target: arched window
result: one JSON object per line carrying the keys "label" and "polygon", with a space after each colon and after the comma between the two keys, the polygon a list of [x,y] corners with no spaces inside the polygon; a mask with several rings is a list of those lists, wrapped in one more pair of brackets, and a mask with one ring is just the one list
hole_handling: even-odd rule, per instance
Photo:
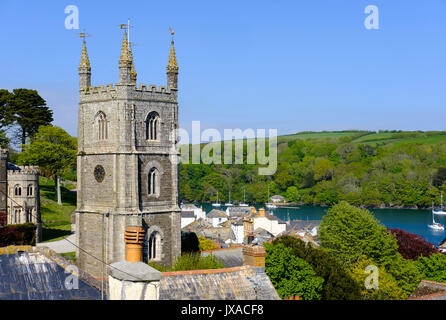
{"label": "arched window", "polygon": [[97,124],[98,136],[98,140],[106,140],[108,137],[108,132],[106,116],[103,112],[99,112],[97,115]]}
{"label": "arched window", "polygon": [[157,261],[161,260],[161,237],[159,233],[160,232],[153,232],[150,236],[148,246],[148,259]]}
{"label": "arched window", "polygon": [[156,112],[152,112],[147,116],[146,123],[146,139],[149,140],[159,140],[159,122],[160,122],[158,113]]}
{"label": "arched window", "polygon": [[159,171],[154,167],[150,169],[147,176],[148,182],[147,187],[148,185],[147,193],[148,191],[148,195],[158,195],[159,193]]}
{"label": "arched window", "polygon": [[17,184],[14,188],[14,195],[17,196],[21,196],[21,187],[18,185]]}
{"label": "arched window", "polygon": [[29,186],[28,184],[27,191],[27,196],[32,196],[33,194],[33,187],[31,183]]}

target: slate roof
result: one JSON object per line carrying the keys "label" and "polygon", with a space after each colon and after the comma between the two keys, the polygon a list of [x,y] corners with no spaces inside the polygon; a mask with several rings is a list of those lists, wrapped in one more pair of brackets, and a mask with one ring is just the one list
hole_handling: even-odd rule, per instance
{"label": "slate roof", "polygon": [[65,286],[65,281],[70,274],[58,264],[39,252],[14,252],[16,253],[0,254],[0,300],[101,300],[101,292],[86,282],[78,278],[79,289],[67,289]]}
{"label": "slate roof", "polygon": [[198,209],[198,207],[193,204],[189,203],[185,203],[187,204],[181,204],[180,208],[183,210],[188,211]]}
{"label": "slate roof", "polygon": [[446,300],[446,283],[442,283],[425,280],[422,280],[416,289],[409,298],[409,300]]}
{"label": "slate roof", "polygon": [[279,300],[280,298],[271,283],[263,268],[259,268],[246,266],[227,269],[182,272],[175,273],[164,273],[160,283],[160,300]]}
{"label": "slate roof", "polygon": [[250,213],[252,207],[228,207],[226,211],[230,217],[238,217],[246,215]]}
{"label": "slate roof", "polygon": [[194,212],[192,211],[181,211],[181,218],[195,218]]}
{"label": "slate roof", "polygon": [[223,211],[215,209],[213,209],[205,216],[208,218],[227,218],[227,215]]}
{"label": "slate roof", "polygon": [[201,255],[204,256],[213,255],[220,260],[223,264],[225,268],[229,268],[233,267],[242,266],[243,264],[243,258],[242,247],[237,247],[233,248],[228,248],[223,250],[219,249],[210,251],[202,252]]}

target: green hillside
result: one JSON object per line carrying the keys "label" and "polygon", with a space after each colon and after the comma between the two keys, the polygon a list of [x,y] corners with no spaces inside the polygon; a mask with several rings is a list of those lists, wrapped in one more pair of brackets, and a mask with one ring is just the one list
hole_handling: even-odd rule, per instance
{"label": "green hillside", "polygon": [[[258,172],[259,164],[180,164],[180,198],[185,201],[215,201],[218,191],[221,201],[226,201],[230,190],[234,201],[243,199],[243,193],[246,192],[246,201],[261,203],[267,201],[268,185],[271,193],[285,196],[288,201],[312,205],[331,205],[345,199],[353,205],[397,207],[428,207],[434,199],[438,204],[440,192],[446,190],[446,131],[429,132],[413,131],[382,131],[378,132],[349,130],[333,132],[303,132],[277,137],[278,164],[276,172],[270,176],[260,176]],[[244,146],[244,155],[247,151],[246,140]]]}

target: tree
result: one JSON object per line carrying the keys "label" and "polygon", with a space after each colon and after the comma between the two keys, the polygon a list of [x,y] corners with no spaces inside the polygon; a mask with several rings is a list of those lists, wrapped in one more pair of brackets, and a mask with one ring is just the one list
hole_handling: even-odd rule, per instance
{"label": "tree", "polygon": [[5,126],[10,125],[13,121],[13,119],[11,115],[10,106],[10,101],[13,96],[9,91],[4,89],[0,89],[0,128],[4,128]]}
{"label": "tree", "polygon": [[441,282],[446,282],[446,255],[440,253],[436,253],[428,257],[422,256],[414,263],[418,269],[423,275],[423,279],[432,281]]}
{"label": "tree", "polygon": [[199,250],[202,251],[211,250],[216,249],[216,247],[214,243],[209,239],[203,238],[205,237],[200,236],[199,238],[198,236],[199,244]]}
{"label": "tree", "polygon": [[398,285],[394,278],[382,267],[378,267],[377,279],[378,281],[377,288],[367,288],[365,284],[367,277],[371,276],[371,274],[365,271],[368,266],[376,266],[376,263],[372,259],[362,256],[352,267],[350,273],[352,277],[358,284],[362,288],[361,293],[362,298],[368,300],[387,300],[404,299],[408,297]]}
{"label": "tree", "polygon": [[286,247],[282,244],[273,244],[265,243],[266,256],[265,261],[265,270],[268,276],[280,297],[283,298],[298,295],[304,300],[319,300],[322,296],[323,278],[318,277],[310,265],[304,260],[292,254],[292,249]]}
{"label": "tree", "polygon": [[434,175],[433,184],[436,188],[437,187],[441,186],[443,183],[446,183],[446,167],[442,167],[440,168],[439,168],[435,176]]}
{"label": "tree", "polygon": [[66,170],[71,168],[76,161],[77,147],[76,139],[70,136],[67,132],[60,128],[55,126],[40,126],[40,127],[33,141],[29,144],[24,146],[24,151],[20,154],[18,159],[21,164],[26,165],[35,165],[39,166],[46,176],[51,177],[55,181],[57,198],[58,204],[62,204],[60,189],[60,175]]}
{"label": "tree", "polygon": [[300,197],[298,190],[295,186],[291,186],[287,188],[286,195],[286,201],[289,202],[297,203],[298,202],[301,200]]}
{"label": "tree", "polygon": [[398,245],[398,251],[400,252],[404,259],[417,260],[421,256],[429,257],[431,255],[439,252],[434,246],[434,245],[422,239],[421,236],[407,232],[400,229],[394,228],[388,230],[396,237]]}
{"label": "tree", "polygon": [[374,260],[381,265],[385,266],[389,264],[398,252],[397,240],[387,231],[386,227],[380,224],[373,215],[368,210],[355,207],[342,200],[340,203],[329,209],[322,220],[319,232],[319,239],[322,247],[339,260],[343,265],[348,266],[352,265],[363,255]]}
{"label": "tree", "polygon": [[40,96],[36,90],[24,89],[13,89],[13,95],[9,100],[9,111],[10,115],[14,121],[19,127],[19,135],[22,146],[26,143],[26,138],[35,136],[40,126],[45,125],[50,125],[53,120],[53,112],[47,107],[44,99],[40,97]]}
{"label": "tree", "polygon": [[318,276],[324,279],[322,294],[322,299],[327,300],[356,300],[361,298],[361,288],[344,268],[336,260],[323,250],[306,243],[300,239],[289,236],[283,236],[276,238],[273,242],[273,244],[282,244],[286,247],[292,249],[292,254],[304,260],[311,265],[317,276]]}

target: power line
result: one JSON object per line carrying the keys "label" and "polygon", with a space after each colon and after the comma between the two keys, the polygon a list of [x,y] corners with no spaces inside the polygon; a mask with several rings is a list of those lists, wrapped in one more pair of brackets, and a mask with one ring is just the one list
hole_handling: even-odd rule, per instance
{"label": "power line", "polygon": [[[139,280],[143,281],[145,280],[134,275],[122,270],[110,265],[101,259],[97,257],[90,253],[86,250],[77,245],[66,238],[61,239],[64,240],[68,242],[91,257],[102,263],[102,264],[121,272],[126,274]],[[25,210],[26,213],[26,208],[19,204],[6,193],[1,190],[0,191],[3,194],[18,206],[24,210]],[[49,226],[45,224],[42,220],[31,212],[30,214],[36,219],[37,223],[39,223],[40,222],[42,226],[50,228],[49,227]],[[101,282],[105,281],[104,280],[103,278]]]}

